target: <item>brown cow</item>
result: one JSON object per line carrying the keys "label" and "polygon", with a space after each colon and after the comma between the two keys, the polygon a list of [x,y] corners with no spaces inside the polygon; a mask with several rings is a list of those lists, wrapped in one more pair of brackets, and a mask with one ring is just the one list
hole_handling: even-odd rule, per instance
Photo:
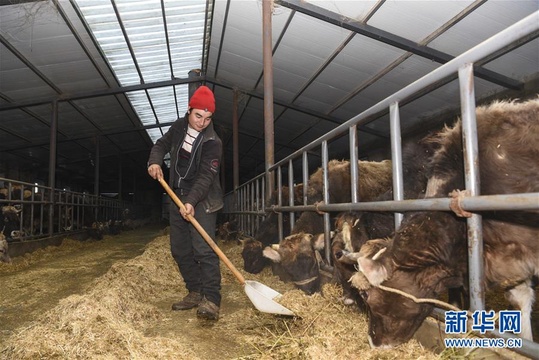
{"label": "brown cow", "polygon": [[361,310],[365,307],[356,289],[351,287],[349,279],[356,271],[357,262],[348,260],[347,254],[357,252],[369,237],[361,223],[361,218],[362,214],[359,212],[347,212],[339,214],[335,223],[336,233],[332,240],[331,251],[334,268],[333,276],[335,281],[341,285],[343,289],[343,304],[348,305],[357,304]]}
{"label": "brown cow", "polygon": [[21,232],[20,211],[21,213],[19,206],[6,205],[1,208],[2,211],[3,223],[1,232],[5,237],[7,241],[21,240],[24,232]]}
{"label": "brown cow", "polygon": [[[369,239],[388,237],[393,235],[395,227],[394,212],[359,212],[347,212],[339,214],[336,221],[336,234],[332,241],[331,253],[334,266],[334,280],[343,286],[343,300],[345,305],[351,305],[355,303],[363,310],[364,305],[357,290],[350,286],[349,278],[356,271],[357,263],[356,258],[353,262],[345,255],[349,253],[358,252],[363,244]],[[416,199],[424,197],[428,179],[426,166],[438,145],[432,141],[430,134],[422,137],[412,137],[403,142],[402,157],[404,199]],[[393,200],[393,190],[391,189],[374,200],[378,201]],[[462,294],[460,290],[451,290],[450,301],[461,303],[456,300]]]}
{"label": "brown cow", "polygon": [[[322,216],[316,212],[303,212],[296,223],[290,235],[281,241],[278,248],[266,247],[263,252],[265,256],[275,262],[280,263],[283,271],[287,275],[283,280],[290,280],[300,289],[309,294],[320,291],[320,275],[319,266],[321,259],[319,252],[324,246],[323,236],[319,235],[324,232]],[[390,189],[392,185],[391,164],[389,160],[379,162],[359,161],[358,193],[360,201],[371,201]],[[351,201],[351,186],[350,161],[343,161],[333,160],[328,163],[329,197],[329,203],[347,203]],[[307,195],[309,205],[323,200],[323,169],[321,168],[310,176]]]}
{"label": "brown cow", "polygon": [[[269,263],[269,259],[263,256],[263,249],[268,246],[279,243],[278,218],[278,213],[274,212],[269,212],[266,217],[259,225],[256,231],[254,238],[246,238],[241,240],[243,248],[242,251],[242,256],[244,263],[244,268],[247,272],[255,274],[261,272]],[[294,185],[294,205],[303,204],[303,184]],[[283,236],[287,237],[290,233],[290,214],[286,212],[283,215]],[[282,205],[286,206],[289,205],[289,188],[285,186],[281,188]],[[275,190],[269,201],[272,206],[278,204],[278,200],[279,190]]]}
{"label": "brown cow", "polygon": [[217,229],[217,234],[220,239],[226,241],[234,241],[238,242],[241,233],[238,230],[238,226],[236,218],[235,220],[227,221],[219,225]]}
{"label": "brown cow", "polygon": [[[358,264],[360,271],[351,278],[355,286],[361,289],[369,311],[369,342],[374,347],[398,345],[409,340],[432,309],[432,305],[423,303],[419,304],[400,295],[380,289],[379,285],[398,289],[419,298],[435,298],[448,287],[462,282],[467,258],[466,222],[452,213],[440,212],[412,212],[406,214],[399,230],[387,244],[387,248],[373,256],[372,246],[365,244],[359,254]],[[477,121],[481,191],[483,195],[539,192],[539,141],[539,99],[523,102],[496,102],[488,106],[476,108]],[[531,280],[539,275],[539,211],[485,211],[481,212],[483,224],[484,259],[486,286],[497,286],[506,290],[506,297],[514,307],[522,311],[522,337],[532,339],[530,316],[534,298]],[[461,126],[459,121],[456,125],[441,132],[436,140],[441,146],[432,159],[426,197],[443,197],[455,189],[462,189],[464,185]],[[365,278],[372,287],[365,286]]]}
{"label": "brown cow", "polygon": [[[314,234],[311,248],[296,245],[297,250],[302,248],[305,252],[301,258],[305,259],[310,257],[310,261],[305,260],[305,270],[291,262],[298,257],[288,251],[288,256],[278,256],[277,250],[266,249],[265,254],[277,261],[284,259],[282,263],[286,271],[296,284],[301,283],[298,287],[308,292],[317,291],[317,282],[306,284],[304,283],[319,276],[318,269],[311,264],[321,261],[321,257],[317,250],[323,250],[323,242],[319,237],[323,230],[322,216],[314,212],[306,212],[299,219],[292,233],[304,232]],[[403,159],[404,199],[415,199],[421,197],[425,194],[428,179],[425,166],[438,145],[430,140],[430,135],[406,139],[403,144],[402,155]],[[393,194],[391,178],[391,162],[387,160],[379,163],[359,161],[359,195],[360,201],[387,200],[393,199]],[[376,212],[354,213],[360,220],[356,226],[362,229],[363,238],[356,241],[357,247],[353,251],[358,251],[361,244],[369,238],[389,236],[394,230],[394,217],[392,213]],[[351,201],[350,176],[350,169],[349,162],[339,162],[334,160],[328,164],[330,203],[343,203]],[[312,175],[309,184],[309,204],[322,200],[322,170],[320,169]],[[334,272],[335,279],[341,283],[345,291],[350,287],[346,278],[349,271],[342,269],[346,274],[338,274],[341,269],[339,265]],[[345,293],[345,301],[349,304],[351,299],[358,298],[357,293],[354,289],[351,294]],[[303,242],[303,238],[290,236],[285,242]],[[332,255],[335,262],[335,252],[340,252],[338,241]]]}

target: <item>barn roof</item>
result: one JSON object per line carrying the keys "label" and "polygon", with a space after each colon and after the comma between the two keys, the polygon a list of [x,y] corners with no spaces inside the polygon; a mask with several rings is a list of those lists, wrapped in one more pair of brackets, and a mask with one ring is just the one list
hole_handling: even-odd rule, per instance
{"label": "barn roof", "polygon": [[[211,87],[215,91],[217,106],[214,122],[224,144],[226,190],[232,188],[234,94],[238,104],[239,172],[240,184],[265,170],[262,0],[56,0],[44,1],[0,0],[0,177],[12,175],[15,168],[21,174],[29,173],[47,183],[52,120],[55,108],[58,116],[56,181],[79,191],[92,189],[96,163],[100,170],[100,191],[118,192],[119,177],[127,190],[150,181],[146,173],[146,163],[151,146],[186,109],[190,83],[195,79]],[[485,40],[539,10],[538,1],[325,1],[275,0],[272,10],[272,33],[275,161],[282,159],[395,92]],[[511,94],[538,93],[539,43],[536,32],[481,62],[475,69],[475,90],[478,100]],[[439,125],[441,119],[458,112],[458,81],[453,78],[431,88],[429,92],[402,105],[400,116],[404,135]],[[389,123],[386,111],[358,128],[360,157],[368,157],[389,145]],[[335,141],[330,150],[330,157],[345,157],[347,141]],[[198,77],[190,77],[190,70],[201,69]]]}

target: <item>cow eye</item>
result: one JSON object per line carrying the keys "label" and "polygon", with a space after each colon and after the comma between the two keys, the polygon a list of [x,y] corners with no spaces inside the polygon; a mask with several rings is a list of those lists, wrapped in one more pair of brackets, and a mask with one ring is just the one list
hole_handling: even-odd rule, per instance
{"label": "cow eye", "polygon": [[361,297],[365,300],[369,299],[368,298],[368,292],[363,290],[360,290],[359,293]]}

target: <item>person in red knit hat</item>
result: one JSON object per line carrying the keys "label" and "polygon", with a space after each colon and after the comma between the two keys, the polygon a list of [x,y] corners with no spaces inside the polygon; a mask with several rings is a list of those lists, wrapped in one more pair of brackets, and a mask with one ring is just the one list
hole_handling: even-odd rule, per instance
{"label": "person in red knit hat", "polygon": [[173,310],[186,310],[198,307],[197,317],[203,319],[218,320],[221,300],[221,278],[219,258],[194,227],[187,219],[188,215],[194,216],[210,236],[214,238],[218,211],[223,207],[223,196],[219,179],[219,172],[222,154],[222,141],[214,131],[212,117],[215,111],[215,100],[213,92],[206,86],[200,86],[191,96],[185,117],[177,120],[161,138],[157,140],[150,153],[148,164],[148,174],[155,179],[163,178],[162,164],[166,154],[170,153],[169,185],[185,205],[185,211],[179,210],[172,201],[169,211],[170,215],[170,243],[172,255],[184,280],[188,293],[182,300],[171,305]]}

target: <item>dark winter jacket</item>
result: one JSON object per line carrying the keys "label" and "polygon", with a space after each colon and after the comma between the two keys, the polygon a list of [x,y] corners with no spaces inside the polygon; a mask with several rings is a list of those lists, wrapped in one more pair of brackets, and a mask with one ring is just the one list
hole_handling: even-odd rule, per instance
{"label": "dark winter jacket", "polygon": [[188,121],[187,114],[184,118],[176,120],[166,133],[156,143],[152,148],[148,162],[148,166],[155,164],[161,165],[166,154],[171,153],[169,185],[174,189],[181,189],[187,193],[184,201],[194,206],[202,202],[206,212],[211,213],[223,208],[223,196],[219,179],[219,171],[222,155],[222,141],[215,132],[212,123],[201,132],[193,144],[189,167],[185,174],[179,174],[178,156],[187,132]]}

